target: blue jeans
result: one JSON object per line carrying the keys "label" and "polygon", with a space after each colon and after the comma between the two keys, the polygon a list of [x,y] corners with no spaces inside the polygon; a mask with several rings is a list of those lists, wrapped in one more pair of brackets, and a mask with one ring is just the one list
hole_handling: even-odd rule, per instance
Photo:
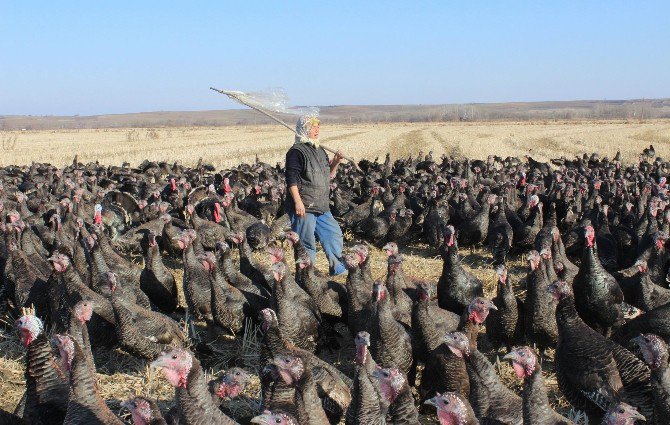
{"label": "blue jeans", "polygon": [[304,217],[299,217],[293,212],[289,212],[289,217],[291,221],[291,227],[299,236],[303,244],[310,256],[313,263],[315,262],[317,237],[321,244],[329,261],[329,271],[330,275],[338,275],[346,272],[346,267],[342,264],[341,260],[343,245],[343,236],[339,225],[330,212],[322,214],[305,213]]}

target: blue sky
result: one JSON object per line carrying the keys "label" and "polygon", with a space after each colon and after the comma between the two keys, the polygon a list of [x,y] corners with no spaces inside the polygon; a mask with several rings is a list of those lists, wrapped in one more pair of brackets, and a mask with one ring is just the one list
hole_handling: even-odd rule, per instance
{"label": "blue sky", "polygon": [[169,110],[229,109],[235,104],[208,90],[209,86],[251,91],[283,86],[294,104],[324,105],[345,104],[416,104],[670,97],[670,1],[370,1],[364,2],[274,1],[258,2],[192,1],[24,1],[0,0],[0,114],[89,114]]}

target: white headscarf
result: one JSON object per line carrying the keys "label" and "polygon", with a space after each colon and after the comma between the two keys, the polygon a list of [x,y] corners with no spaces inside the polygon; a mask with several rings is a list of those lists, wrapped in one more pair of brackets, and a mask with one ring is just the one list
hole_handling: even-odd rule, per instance
{"label": "white headscarf", "polygon": [[319,139],[309,139],[309,131],[315,121],[318,122],[318,115],[308,114],[310,115],[304,115],[299,118],[296,125],[296,129],[295,144],[302,143],[313,143],[317,147],[319,147]]}

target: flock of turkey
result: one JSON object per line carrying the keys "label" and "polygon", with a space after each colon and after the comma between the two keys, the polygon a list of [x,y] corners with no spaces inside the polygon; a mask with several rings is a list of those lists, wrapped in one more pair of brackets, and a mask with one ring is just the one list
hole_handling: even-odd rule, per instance
{"label": "flock of turkey", "polygon": [[[195,168],[146,161],[136,168],[74,163],[61,169],[44,163],[0,169],[0,285],[0,317],[9,332],[13,322],[25,351],[25,395],[14,412],[0,411],[0,424],[123,424],[99,393],[92,347],[117,348],[150,362],[175,389],[173,408],[161,412],[154,400],[137,396],[123,402],[135,424],[331,424],[417,424],[436,412],[440,424],[568,424],[573,422],[552,409],[544,382],[543,365],[553,367],[563,397],[594,424],[668,423],[670,416],[670,378],[667,343],[670,338],[669,244],[670,207],[667,163],[649,147],[633,165],[594,155],[541,163],[531,159],[489,157],[486,161],[426,156],[381,162],[360,161],[364,174],[342,165],[331,187],[332,213],[360,243],[346,248],[342,260],[348,270],[345,284],[331,280],[316,268],[284,214],[283,169],[258,161],[219,172],[201,161]],[[201,365],[203,344],[195,344],[178,321],[204,324],[208,338],[235,337],[260,329],[259,367],[255,370],[233,367],[209,383]],[[443,270],[438,282],[422,281],[403,271],[403,249],[422,240],[443,258]],[[497,275],[496,297],[485,299],[483,283],[462,266],[458,248],[486,246]],[[255,417],[231,417],[225,405],[242,393],[254,373],[262,383]],[[508,360],[524,386],[521,395],[504,386],[491,359]],[[343,341],[353,341],[355,352],[348,368],[337,368],[323,355],[338,350]],[[370,246],[382,248],[388,256],[386,280],[372,279]],[[525,279],[513,283],[508,259],[522,255],[527,264]],[[177,282],[164,260],[183,266],[183,279]],[[259,262],[253,251],[266,252],[271,262]],[[187,306],[178,303],[181,289]],[[143,256],[143,266],[130,259]],[[287,244],[295,255],[284,256]]]}

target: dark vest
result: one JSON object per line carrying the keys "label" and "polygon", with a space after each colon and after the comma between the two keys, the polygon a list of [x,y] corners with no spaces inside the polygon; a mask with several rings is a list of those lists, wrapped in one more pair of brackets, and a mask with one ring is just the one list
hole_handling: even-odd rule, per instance
{"label": "dark vest", "polygon": [[[322,214],[329,211],[330,179],[330,166],[326,152],[321,148],[316,148],[311,144],[300,143],[292,145],[292,149],[298,150],[304,159],[305,166],[299,176],[298,189],[307,213]],[[290,194],[287,194],[287,198],[286,206],[291,212],[295,211],[294,203]]]}

